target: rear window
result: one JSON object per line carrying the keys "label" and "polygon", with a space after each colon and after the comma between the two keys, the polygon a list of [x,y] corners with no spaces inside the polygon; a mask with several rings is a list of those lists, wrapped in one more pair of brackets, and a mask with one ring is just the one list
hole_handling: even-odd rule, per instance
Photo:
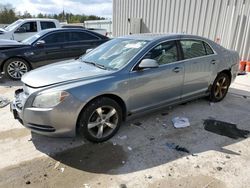
{"label": "rear window", "polygon": [[52,28],[56,28],[56,26],[54,22],[43,21],[39,22],[41,23],[41,28],[42,30]]}
{"label": "rear window", "polygon": [[196,40],[184,40],[180,41],[183,51],[184,57],[184,59],[189,59],[203,56],[207,55],[202,41]]}
{"label": "rear window", "polygon": [[96,36],[89,34],[85,32],[70,32],[70,41],[76,41],[91,40],[97,40],[98,38]]}

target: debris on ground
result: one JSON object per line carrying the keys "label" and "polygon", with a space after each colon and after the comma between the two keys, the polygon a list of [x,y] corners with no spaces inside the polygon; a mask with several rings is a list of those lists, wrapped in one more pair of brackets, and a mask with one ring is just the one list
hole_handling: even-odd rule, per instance
{"label": "debris on ground", "polygon": [[116,146],[118,144],[115,142],[113,142],[113,145]]}
{"label": "debris on ground", "polygon": [[126,184],[120,184],[120,188],[127,188]]}
{"label": "debris on ground", "polygon": [[152,141],[156,139],[154,137],[150,137],[149,140]]}
{"label": "debris on ground", "polygon": [[152,176],[150,175],[146,177],[149,179],[152,179]]}
{"label": "debris on ground", "polygon": [[6,98],[0,96],[0,108],[2,108],[6,106],[10,103],[10,100]]}
{"label": "debris on ground", "polygon": [[127,162],[123,161],[122,160],[122,164],[125,164]]}
{"label": "debris on ground", "polygon": [[163,128],[167,128],[167,124],[163,123],[162,126]]}
{"label": "debris on ground", "polygon": [[132,148],[129,146],[127,147],[129,151],[132,151]]}
{"label": "debris on ground", "polygon": [[32,183],[30,181],[26,181],[27,186],[28,185]]}
{"label": "debris on ground", "polygon": [[65,169],[66,168],[60,168],[60,171],[63,173]]}
{"label": "debris on ground", "polygon": [[86,188],[90,188],[90,185],[88,184],[83,184],[83,187]]}
{"label": "debris on ground", "polygon": [[226,122],[216,120],[212,119],[208,119],[204,120],[204,129],[208,131],[219,135],[226,136],[233,139],[243,138],[247,138],[247,136],[250,132],[250,131],[246,130],[240,129],[237,128],[236,124],[234,124]]}
{"label": "debris on ground", "polygon": [[216,103],[210,102],[209,105],[212,106]]}
{"label": "debris on ground", "polygon": [[132,124],[137,126],[141,126],[143,124],[140,122],[134,122],[136,123],[132,123]]}
{"label": "debris on ground", "polygon": [[188,150],[184,147],[182,147],[173,143],[166,143],[166,146],[171,149],[175,149],[175,150],[183,152],[190,153],[189,150]]}
{"label": "debris on ground", "polygon": [[225,158],[230,159],[230,156],[228,155],[225,156],[227,157]]}
{"label": "debris on ground", "polygon": [[58,168],[60,164],[59,160],[58,162],[55,163],[54,169]]}
{"label": "debris on ground", "polygon": [[220,171],[222,170],[222,167],[216,167],[217,170]]}
{"label": "debris on ground", "polygon": [[121,136],[119,136],[117,137],[121,140],[123,140],[127,139],[127,136],[125,135]]}
{"label": "debris on ground", "polygon": [[161,115],[164,116],[168,115],[170,113],[166,112],[162,112]]}
{"label": "debris on ground", "polygon": [[173,124],[175,128],[182,128],[190,126],[190,124],[188,118],[182,117],[176,117],[172,119]]}
{"label": "debris on ground", "polygon": [[192,153],[192,156],[198,156],[198,154],[194,153]]}

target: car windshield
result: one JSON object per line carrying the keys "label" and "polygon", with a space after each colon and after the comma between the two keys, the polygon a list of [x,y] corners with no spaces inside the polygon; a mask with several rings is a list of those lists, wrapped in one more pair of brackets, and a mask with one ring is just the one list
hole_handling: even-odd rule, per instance
{"label": "car windshield", "polygon": [[148,43],[148,41],[142,40],[127,39],[117,38],[119,39],[114,39],[110,41],[105,43],[97,48],[81,57],[80,59],[82,62],[91,63],[98,65],[99,65],[108,69],[119,69],[121,68],[129,62],[136,54],[138,52]]}
{"label": "car windshield", "polygon": [[6,31],[10,31],[16,28],[17,26],[18,28],[18,26],[22,21],[23,20],[18,20],[16,21],[4,28]]}
{"label": "car windshield", "polygon": [[33,35],[30,37],[22,41],[21,42],[25,44],[30,44],[30,45],[34,42],[39,38],[48,32],[46,30],[42,30],[44,31],[41,31],[38,33],[34,35]]}

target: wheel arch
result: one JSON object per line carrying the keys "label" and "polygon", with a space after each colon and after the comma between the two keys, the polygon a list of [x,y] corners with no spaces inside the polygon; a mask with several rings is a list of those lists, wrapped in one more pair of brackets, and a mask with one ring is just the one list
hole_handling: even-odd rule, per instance
{"label": "wheel arch", "polygon": [[7,61],[14,58],[18,58],[23,60],[27,62],[29,66],[30,69],[34,69],[33,68],[31,64],[26,58],[19,56],[14,56],[10,57],[4,60],[1,65],[0,69],[2,73],[4,70],[4,66]]}
{"label": "wheel arch", "polygon": [[225,69],[223,70],[217,74],[217,76],[222,73],[227,74],[228,75],[230,79],[230,84],[232,79],[231,69]]}
{"label": "wheel arch", "polygon": [[113,100],[118,103],[119,107],[120,106],[122,110],[122,120],[125,121],[127,114],[127,108],[125,103],[123,99],[117,95],[113,94],[104,94],[97,96],[88,101],[81,110],[79,114],[78,115],[76,127],[76,131],[77,131],[79,126],[80,116],[82,113],[91,102],[99,98],[103,98],[104,97],[109,98]]}

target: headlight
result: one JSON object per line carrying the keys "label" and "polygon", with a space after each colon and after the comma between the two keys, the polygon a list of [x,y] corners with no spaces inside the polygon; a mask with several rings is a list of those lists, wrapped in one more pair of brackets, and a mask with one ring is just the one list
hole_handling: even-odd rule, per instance
{"label": "headlight", "polygon": [[69,93],[68,93],[64,91],[56,91],[58,92],[43,93],[36,96],[32,106],[35,107],[44,108],[48,108],[53,107],[57,105],[65,99],[65,98],[69,96]]}

